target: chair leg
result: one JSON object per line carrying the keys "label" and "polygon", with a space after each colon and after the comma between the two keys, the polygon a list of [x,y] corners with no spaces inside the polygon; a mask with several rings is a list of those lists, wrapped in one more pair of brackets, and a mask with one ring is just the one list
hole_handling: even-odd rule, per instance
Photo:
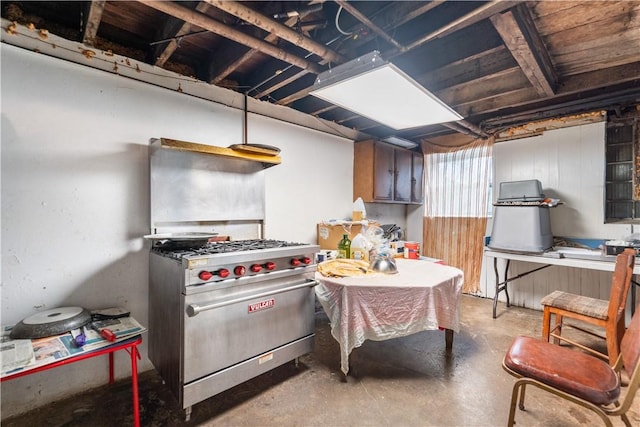
{"label": "chair leg", "polygon": [[[549,386],[534,379],[523,377],[516,381],[513,388],[508,427],[512,427],[515,422],[515,410],[516,400],[519,392],[521,405],[520,409],[524,410],[524,388],[528,383],[538,388],[577,404],[596,413],[607,427],[611,427],[613,426],[610,418],[602,409],[595,405],[582,399],[578,398],[567,393]],[[620,414],[626,424],[628,420],[626,420],[624,414]],[[631,427],[630,423],[627,427]]]}
{"label": "chair leg", "polygon": [[542,339],[545,342],[549,342],[550,326],[551,318],[551,314],[550,310],[548,306],[544,306],[543,314],[543,318]]}
{"label": "chair leg", "polygon": [[617,332],[617,336],[619,347],[620,347],[622,341],[622,337],[623,337],[626,331],[625,318],[626,317],[622,316],[619,321],[617,327],[618,325]]}
{"label": "chair leg", "polygon": [[[621,347],[621,342],[624,335],[626,331],[625,322],[625,317],[626,316],[622,315],[617,325],[616,339],[618,352]],[[611,364],[612,367],[615,362],[617,357],[617,356],[616,357]]]}
{"label": "chair leg", "polygon": [[519,381],[516,381],[513,387],[510,405],[510,409],[508,422],[507,426],[512,427],[515,423],[515,413],[516,405],[520,388],[520,384]]}
{"label": "chair leg", "polygon": [[614,366],[618,358],[619,350],[619,346],[618,325],[607,324],[606,329],[606,341],[608,361],[610,366]]}
{"label": "chair leg", "polygon": [[525,409],[524,403],[525,397],[526,383],[522,383],[521,387],[519,403],[519,409],[524,411]]}
{"label": "chair leg", "polygon": [[[562,332],[563,317],[561,314],[555,313],[555,325],[553,330],[556,335],[561,336]],[[554,336],[553,342],[556,346],[560,344],[560,339],[555,337]]]}

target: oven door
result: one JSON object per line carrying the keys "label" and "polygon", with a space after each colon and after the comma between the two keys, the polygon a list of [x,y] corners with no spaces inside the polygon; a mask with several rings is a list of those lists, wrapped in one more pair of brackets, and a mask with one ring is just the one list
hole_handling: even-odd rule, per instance
{"label": "oven door", "polygon": [[314,333],[314,316],[315,296],[313,288],[318,282],[302,277],[297,279],[281,280],[271,280],[239,287],[232,293],[229,289],[199,293],[185,296],[183,383],[187,384],[198,379]]}

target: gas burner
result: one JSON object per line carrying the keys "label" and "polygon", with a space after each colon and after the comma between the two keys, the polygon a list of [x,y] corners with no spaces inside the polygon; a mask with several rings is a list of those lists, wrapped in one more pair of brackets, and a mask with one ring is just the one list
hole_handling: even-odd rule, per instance
{"label": "gas burner", "polygon": [[166,256],[176,259],[181,259],[188,256],[202,256],[244,251],[261,250],[286,247],[305,246],[305,243],[298,243],[279,240],[261,239],[251,239],[249,240],[210,242],[201,247],[185,249],[169,249],[158,247],[151,248],[152,250]]}

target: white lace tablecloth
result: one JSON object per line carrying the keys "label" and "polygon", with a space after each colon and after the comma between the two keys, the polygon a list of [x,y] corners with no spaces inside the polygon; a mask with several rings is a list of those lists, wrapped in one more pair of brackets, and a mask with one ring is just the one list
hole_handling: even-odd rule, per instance
{"label": "white lace tablecloth", "polygon": [[336,278],[325,277],[316,272],[316,278],[319,284],[315,288],[316,296],[330,319],[332,336],[339,342],[341,351],[341,369],[346,376],[349,369],[348,357],[353,349],[362,345],[366,339],[378,341],[405,336],[422,331],[443,328],[459,333],[459,305],[463,282],[463,272],[459,269],[427,261],[400,259],[396,260],[399,273],[391,275],[377,274],[373,276]]}

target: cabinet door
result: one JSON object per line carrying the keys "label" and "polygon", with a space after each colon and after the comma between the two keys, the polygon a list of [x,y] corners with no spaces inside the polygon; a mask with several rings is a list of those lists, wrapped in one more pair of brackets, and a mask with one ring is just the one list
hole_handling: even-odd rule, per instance
{"label": "cabinet door", "polygon": [[394,196],[393,192],[394,178],[394,148],[385,144],[377,144],[376,142],[374,150],[374,189],[373,196],[375,200],[392,201]]}
{"label": "cabinet door", "polygon": [[412,189],[411,194],[411,203],[423,203],[423,198],[424,192],[423,188],[424,184],[423,176],[424,170],[424,157],[422,153],[418,153],[414,152],[412,155],[412,168],[411,185]]}
{"label": "cabinet door", "polygon": [[409,151],[401,149],[395,149],[395,178],[394,187],[395,189],[394,200],[400,202],[411,202],[412,178],[412,153]]}

